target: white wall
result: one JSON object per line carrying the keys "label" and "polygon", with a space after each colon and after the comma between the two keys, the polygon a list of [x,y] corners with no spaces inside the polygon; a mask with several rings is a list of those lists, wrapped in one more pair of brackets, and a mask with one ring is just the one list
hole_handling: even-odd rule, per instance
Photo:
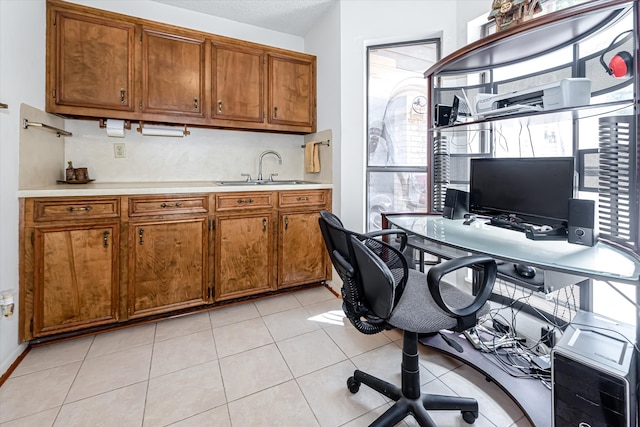
{"label": "white wall", "polygon": [[341,140],[340,155],[341,163],[339,168],[334,168],[334,177],[337,172],[341,179],[339,209],[338,213],[348,228],[365,230],[365,201],[366,87],[366,46],[387,43],[415,40],[441,36],[443,57],[466,43],[466,21],[487,11],[490,5],[490,1],[460,0],[456,3],[449,0],[414,1],[396,0],[351,0],[340,2],[340,84],[340,119],[325,125],[334,128],[334,138]]}
{"label": "white wall", "polygon": [[[45,11],[44,2],[12,0],[2,0],[0,4],[0,102],[10,105],[7,110],[0,110],[0,289],[14,288],[18,292],[18,201],[17,196],[18,182],[20,118],[20,104],[25,103],[42,109],[44,105],[45,75]],[[18,314],[21,307],[17,306],[15,315],[10,318],[0,317],[0,374],[4,373],[23,350],[23,346],[18,346]]]}

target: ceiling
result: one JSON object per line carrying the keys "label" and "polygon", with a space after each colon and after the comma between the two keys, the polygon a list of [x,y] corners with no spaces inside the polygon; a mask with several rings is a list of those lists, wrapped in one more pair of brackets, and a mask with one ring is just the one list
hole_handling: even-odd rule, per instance
{"label": "ceiling", "polygon": [[155,0],[156,2],[215,16],[298,36],[305,36],[309,30],[338,0]]}

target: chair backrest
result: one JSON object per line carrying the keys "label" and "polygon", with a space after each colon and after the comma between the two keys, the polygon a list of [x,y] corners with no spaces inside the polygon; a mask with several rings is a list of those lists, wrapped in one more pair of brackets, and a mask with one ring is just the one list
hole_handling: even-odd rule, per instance
{"label": "chair backrest", "polygon": [[388,319],[400,298],[407,280],[408,270],[406,260],[402,254],[395,248],[378,239],[368,238],[361,240],[353,236],[351,241],[356,262],[356,268],[366,304],[379,318]]}
{"label": "chair backrest", "polygon": [[[368,238],[344,228],[341,221],[333,214],[327,211],[321,211],[319,222],[327,250],[334,266],[343,282],[342,293],[344,310],[351,323],[362,333],[373,334],[389,328],[385,321],[400,296],[396,289],[402,289],[406,280],[407,262],[399,251],[379,240]],[[367,266],[359,267],[358,257]]]}

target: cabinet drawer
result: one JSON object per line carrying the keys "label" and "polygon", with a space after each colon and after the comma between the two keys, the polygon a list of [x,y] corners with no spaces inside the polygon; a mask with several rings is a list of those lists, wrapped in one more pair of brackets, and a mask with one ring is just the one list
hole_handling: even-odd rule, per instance
{"label": "cabinet drawer", "polygon": [[279,193],[279,207],[284,208],[282,207],[313,206],[317,206],[326,205],[328,200],[328,193],[325,191],[319,190],[321,191],[285,191]]}
{"label": "cabinet drawer", "polygon": [[181,214],[208,213],[208,198],[202,194],[198,196],[170,197],[149,197],[147,196],[138,198],[134,197],[129,198],[128,207],[129,217],[135,217],[156,215]]}
{"label": "cabinet drawer", "polygon": [[119,217],[120,209],[119,198],[106,198],[104,199],[61,199],[39,200],[34,200],[34,221],[51,221],[75,219],[82,219]]}
{"label": "cabinet drawer", "polygon": [[220,194],[216,196],[216,211],[224,211],[241,210],[263,208],[271,208],[274,206],[273,193],[262,193],[249,192],[245,193]]}

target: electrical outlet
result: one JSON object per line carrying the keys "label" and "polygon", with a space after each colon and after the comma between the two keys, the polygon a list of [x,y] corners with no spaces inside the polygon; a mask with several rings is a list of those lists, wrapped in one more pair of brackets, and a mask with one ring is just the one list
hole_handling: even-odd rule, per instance
{"label": "electrical outlet", "polygon": [[115,143],[113,144],[114,148],[114,157],[117,158],[125,158],[126,156],[126,150],[125,143]]}

